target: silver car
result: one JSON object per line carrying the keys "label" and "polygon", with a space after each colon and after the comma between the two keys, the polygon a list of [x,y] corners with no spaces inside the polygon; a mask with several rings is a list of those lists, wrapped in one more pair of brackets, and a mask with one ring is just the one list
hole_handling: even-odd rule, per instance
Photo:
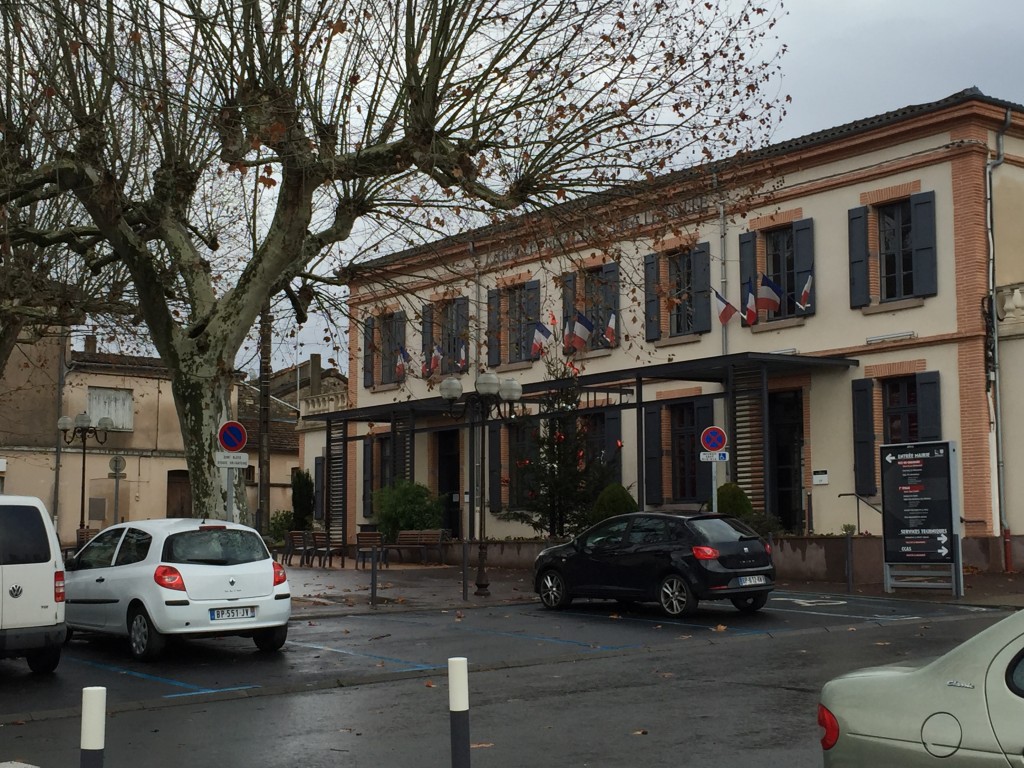
{"label": "silver car", "polygon": [[872,766],[967,768],[1021,766],[1024,753],[1024,611],[1006,618],[935,660],[921,665],[900,665],[866,669],[841,676],[823,686],[817,720],[824,730],[822,741],[825,768]]}

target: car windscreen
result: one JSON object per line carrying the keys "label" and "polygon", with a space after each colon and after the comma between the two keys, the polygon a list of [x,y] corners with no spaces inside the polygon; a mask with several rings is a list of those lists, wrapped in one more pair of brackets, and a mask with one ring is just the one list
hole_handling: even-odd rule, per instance
{"label": "car windscreen", "polygon": [[170,535],[164,543],[162,554],[162,561],[167,563],[221,565],[234,565],[266,559],[270,556],[263,541],[255,532],[237,529],[199,529],[191,531],[185,531]]}
{"label": "car windscreen", "polygon": [[24,505],[0,506],[0,565],[11,565],[48,562],[51,558],[50,543],[47,531],[41,517],[40,511],[36,507]]}
{"label": "car windscreen", "polygon": [[731,542],[747,539],[755,539],[759,538],[758,534],[741,521],[733,518],[695,518],[687,521],[688,526],[693,530],[703,542],[709,544]]}

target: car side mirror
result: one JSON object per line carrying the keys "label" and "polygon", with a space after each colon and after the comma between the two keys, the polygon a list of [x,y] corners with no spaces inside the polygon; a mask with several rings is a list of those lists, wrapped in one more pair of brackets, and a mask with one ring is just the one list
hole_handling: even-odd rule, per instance
{"label": "car side mirror", "polygon": [[65,560],[64,565],[64,571],[73,571],[78,569],[78,559],[76,555],[72,555]]}

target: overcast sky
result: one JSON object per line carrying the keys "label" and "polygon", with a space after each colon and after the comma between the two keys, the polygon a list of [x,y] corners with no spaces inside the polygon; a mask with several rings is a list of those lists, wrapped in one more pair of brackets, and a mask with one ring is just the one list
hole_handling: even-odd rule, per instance
{"label": "overcast sky", "polygon": [[794,100],[774,140],[785,140],[909,105],[937,100],[975,85],[987,95],[1024,105],[1024,0],[783,0],[787,14],[778,26],[779,39],[790,48],[782,61],[782,90]]}

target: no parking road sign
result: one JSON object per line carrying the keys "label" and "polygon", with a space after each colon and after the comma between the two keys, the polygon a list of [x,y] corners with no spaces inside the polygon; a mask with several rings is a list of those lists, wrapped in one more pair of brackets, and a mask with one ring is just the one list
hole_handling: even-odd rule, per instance
{"label": "no parking road sign", "polygon": [[219,443],[224,450],[230,452],[238,452],[244,449],[247,441],[247,433],[243,425],[236,421],[228,421],[221,425],[218,434]]}
{"label": "no parking road sign", "polygon": [[715,426],[711,426],[704,429],[701,435],[701,443],[706,452],[719,452],[724,450],[727,444],[727,437],[725,432],[721,427]]}

